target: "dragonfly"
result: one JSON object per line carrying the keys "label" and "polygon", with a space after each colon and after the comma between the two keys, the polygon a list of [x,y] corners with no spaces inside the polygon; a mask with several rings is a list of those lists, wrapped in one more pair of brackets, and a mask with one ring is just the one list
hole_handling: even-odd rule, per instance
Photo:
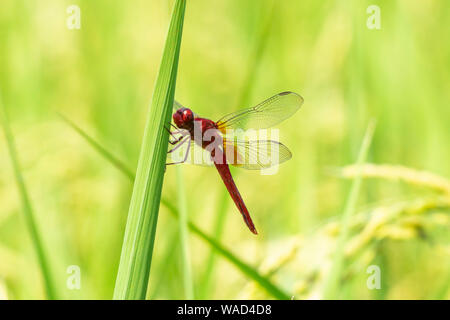
{"label": "dragonfly", "polygon": [[[246,206],[230,172],[229,165],[250,170],[256,170],[267,169],[289,160],[292,156],[290,150],[283,144],[275,140],[255,138],[254,134],[250,138],[243,136],[242,132],[257,131],[268,129],[280,123],[290,117],[300,108],[304,101],[302,97],[296,93],[288,91],[277,94],[253,107],[228,114],[217,121],[212,120],[198,116],[190,109],[175,101],[174,108],[172,130],[167,128],[171,137],[168,142],[173,146],[167,154],[178,154],[178,158],[171,155],[170,159],[175,161],[166,164],[171,165],[185,163],[190,163],[215,166],[227,190],[243,218],[246,225],[252,233],[257,234],[257,231]],[[201,150],[200,158],[193,156]],[[236,131],[241,133],[236,136]]]}

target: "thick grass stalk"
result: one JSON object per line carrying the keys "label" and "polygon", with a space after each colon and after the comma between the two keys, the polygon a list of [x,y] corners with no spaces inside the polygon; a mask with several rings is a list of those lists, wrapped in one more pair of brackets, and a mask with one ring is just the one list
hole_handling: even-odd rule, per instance
{"label": "thick grass stalk", "polygon": [[[361,188],[362,176],[362,172],[359,171],[354,178],[341,220],[341,228],[334,253],[331,269],[326,280],[323,295],[324,299],[335,299],[338,297],[339,287],[339,283],[341,278],[345,255],[344,248],[347,241],[351,223],[351,219],[355,211],[356,205]],[[359,153],[356,163],[358,167],[365,163],[375,127],[375,121],[371,121],[366,131]]]}
{"label": "thick grass stalk", "polygon": [[12,132],[10,128],[5,108],[3,105],[0,96],[0,118],[6,139],[14,172],[15,178],[21,198],[24,216],[28,231],[35,250],[42,275],[47,297],[49,299],[56,299],[56,291],[46,252],[43,246],[42,237],[36,224],[32,207],[28,194],[25,182],[23,178]]}
{"label": "thick grass stalk", "polygon": [[168,142],[168,134],[164,127],[170,120],[174,96],[185,9],[186,0],[176,0],[168,33],[161,63],[154,90],[145,129],[128,216],[114,293],[114,299],[145,299],[150,271],[163,180]]}

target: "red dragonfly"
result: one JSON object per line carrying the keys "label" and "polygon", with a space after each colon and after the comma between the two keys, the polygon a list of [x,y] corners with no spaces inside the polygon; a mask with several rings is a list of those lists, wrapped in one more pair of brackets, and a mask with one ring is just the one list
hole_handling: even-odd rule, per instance
{"label": "red dragonfly", "polygon": [[[184,157],[167,165],[189,162],[197,164],[215,165],[230,195],[241,214],[246,224],[252,233],[258,234],[248,211],[231,175],[229,165],[251,170],[264,169],[277,165],[290,159],[292,155],[288,148],[278,141],[251,138],[243,139],[239,136],[237,137],[234,133],[230,134],[230,130],[256,130],[267,129],[278,124],[291,116],[299,109],[303,102],[303,98],[298,94],[291,92],[282,92],[253,107],[226,115],[216,122],[196,115],[189,109],[175,102],[173,118],[175,125],[171,124],[176,130],[168,132],[174,139],[168,142],[174,146],[168,153],[173,155],[176,151],[180,152],[182,146],[188,147],[183,150]],[[198,162],[198,157],[192,161],[192,157],[198,149],[207,153],[206,158],[202,153]]]}

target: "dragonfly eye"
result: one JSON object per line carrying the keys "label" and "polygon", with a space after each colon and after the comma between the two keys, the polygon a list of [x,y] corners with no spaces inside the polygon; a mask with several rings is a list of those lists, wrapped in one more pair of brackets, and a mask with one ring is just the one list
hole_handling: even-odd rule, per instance
{"label": "dragonfly eye", "polygon": [[184,108],[180,108],[180,109],[176,111],[173,115],[173,119],[178,128],[186,128],[190,127],[191,123],[192,122],[194,118],[194,114],[193,113],[190,109]]}
{"label": "dragonfly eye", "polygon": [[180,129],[183,124],[183,112],[180,110],[176,110],[178,111],[173,114],[173,117],[172,117],[176,125],[177,125]]}
{"label": "dragonfly eye", "polygon": [[189,109],[185,109],[183,112],[183,119],[185,122],[189,122],[193,120],[193,114],[191,110]]}

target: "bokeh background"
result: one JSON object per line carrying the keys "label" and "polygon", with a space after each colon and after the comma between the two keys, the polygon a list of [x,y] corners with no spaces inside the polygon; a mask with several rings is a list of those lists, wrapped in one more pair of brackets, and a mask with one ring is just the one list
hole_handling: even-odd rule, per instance
{"label": "bokeh background", "polygon": [[[256,238],[248,231],[214,168],[184,165],[182,170],[189,220],[298,299],[320,298],[351,181],[336,174],[338,168],[354,163],[369,120],[375,117],[377,125],[368,160],[372,163],[397,165],[432,172],[445,179],[450,177],[450,27],[450,3],[445,0],[354,1],[190,0],[187,4],[175,99],[202,115],[216,120],[225,114],[255,104],[279,92],[289,90],[301,94],[306,101],[300,111],[279,126],[282,141],[293,151],[293,159],[282,165],[277,175],[265,176],[237,169],[232,172],[260,233]],[[129,179],[99,153],[57,115],[57,111],[70,119],[133,170],[136,166],[145,120],[163,48],[173,1],[2,0],[0,14],[0,95],[8,113],[31,202],[58,287],[58,296],[69,299],[108,299],[112,297],[132,186]],[[339,297],[346,299],[446,299],[450,298],[449,195],[423,186],[412,177],[413,183],[383,179],[365,179],[358,202]],[[45,299],[43,283],[23,214],[4,134],[0,134],[0,297],[11,299]],[[272,298],[194,234],[189,236],[195,299]],[[162,206],[160,212],[148,294],[149,299],[183,299],[184,295],[178,221]],[[166,170],[162,198],[177,204],[175,167]],[[80,291],[66,288],[67,266],[78,265],[82,274]],[[366,27],[368,5],[378,5],[381,10],[381,30],[371,30]],[[66,8],[74,4],[81,8],[81,29],[68,30]],[[381,272],[381,289],[372,291],[366,286],[369,265],[379,265]]]}

